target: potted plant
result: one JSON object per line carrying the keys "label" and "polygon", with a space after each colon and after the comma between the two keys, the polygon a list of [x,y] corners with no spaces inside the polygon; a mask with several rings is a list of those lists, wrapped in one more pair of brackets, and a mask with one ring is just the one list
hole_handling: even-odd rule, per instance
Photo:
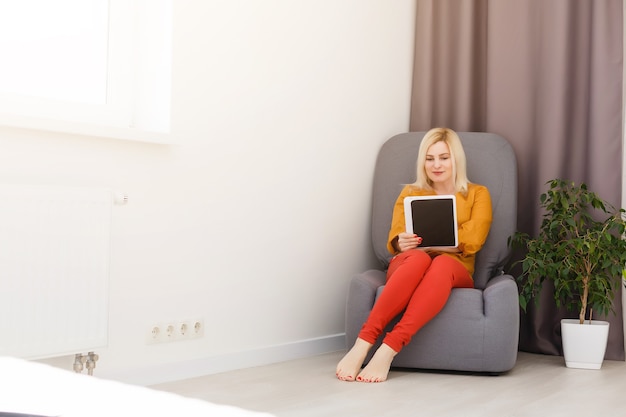
{"label": "potted plant", "polygon": [[[520,292],[520,304],[525,312],[530,301],[538,295],[545,280],[549,280],[554,285],[554,297],[557,307],[565,306],[569,311],[578,311],[578,320],[562,319],[561,324],[564,357],[568,367],[599,369],[604,358],[608,336],[609,322],[592,320],[594,312],[606,315],[613,310],[614,296],[622,281],[622,271],[626,262],[626,240],[622,238],[626,228],[623,209],[616,209],[593,192],[584,183],[578,184],[560,179],[548,181],[549,190],[540,196],[540,205],[545,212],[542,220],[538,237],[533,239],[527,233],[517,232],[509,239],[510,243],[525,250],[525,257],[520,260],[522,271],[517,279]],[[569,337],[578,330],[585,333],[580,340],[569,343]],[[589,341],[599,339],[599,347],[585,348]],[[586,353],[576,352],[577,348],[588,349],[592,358],[583,357]],[[592,336],[586,333],[597,334]]]}

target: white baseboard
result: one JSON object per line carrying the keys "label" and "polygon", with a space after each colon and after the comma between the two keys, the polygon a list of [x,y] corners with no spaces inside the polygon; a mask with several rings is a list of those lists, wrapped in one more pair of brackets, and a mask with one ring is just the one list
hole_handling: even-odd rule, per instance
{"label": "white baseboard", "polygon": [[235,370],[271,364],[333,352],[345,349],[345,333],[310,339],[291,343],[209,357],[171,363],[140,369],[133,369],[128,371],[108,373],[102,372],[98,373],[97,377],[138,385],[146,386]]}

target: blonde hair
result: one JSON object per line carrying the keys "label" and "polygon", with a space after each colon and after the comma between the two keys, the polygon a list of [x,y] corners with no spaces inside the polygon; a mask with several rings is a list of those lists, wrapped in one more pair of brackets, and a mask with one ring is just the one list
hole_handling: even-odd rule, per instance
{"label": "blonde hair", "polygon": [[425,134],[420,145],[417,160],[417,170],[416,181],[412,185],[421,189],[432,190],[432,181],[429,179],[425,169],[426,155],[428,149],[434,144],[439,142],[443,142],[447,144],[450,150],[451,156],[454,182],[455,184],[455,191],[467,195],[469,181],[467,177],[466,164],[466,156],[458,134],[450,128],[433,128]]}

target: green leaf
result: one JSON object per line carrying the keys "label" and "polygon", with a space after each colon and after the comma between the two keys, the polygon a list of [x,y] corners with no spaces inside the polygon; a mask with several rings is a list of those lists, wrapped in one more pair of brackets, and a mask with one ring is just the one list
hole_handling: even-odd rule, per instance
{"label": "green leaf", "polygon": [[525,297],[521,296],[519,298],[520,307],[525,311],[527,310],[527,301]]}

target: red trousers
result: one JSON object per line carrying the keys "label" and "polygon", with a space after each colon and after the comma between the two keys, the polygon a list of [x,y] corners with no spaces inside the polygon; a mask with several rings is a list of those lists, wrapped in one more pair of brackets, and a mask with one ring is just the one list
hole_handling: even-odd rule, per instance
{"label": "red trousers", "polygon": [[473,281],[469,273],[461,263],[450,256],[440,255],[432,258],[422,250],[409,250],[398,255],[391,260],[387,274],[387,280],[386,285],[375,304],[366,322],[359,333],[359,337],[369,343],[374,344],[389,322],[404,310],[402,317],[392,330],[385,337],[382,341],[398,353],[409,342],[414,334],[441,311],[448,299],[452,289],[458,287],[473,288]]}

